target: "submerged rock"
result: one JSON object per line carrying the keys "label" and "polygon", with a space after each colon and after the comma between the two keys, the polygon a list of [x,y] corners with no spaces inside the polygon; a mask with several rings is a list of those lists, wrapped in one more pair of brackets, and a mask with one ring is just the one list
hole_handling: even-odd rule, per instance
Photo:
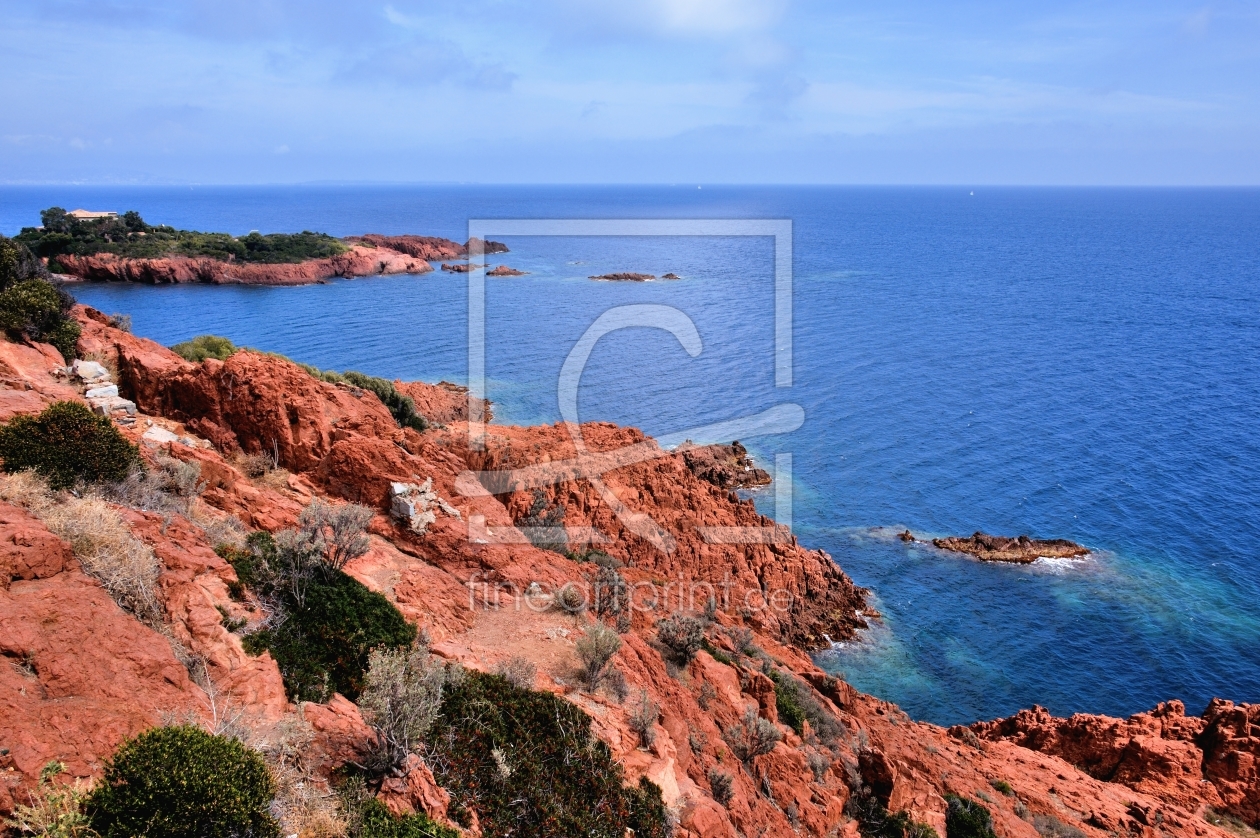
{"label": "submerged rock", "polygon": [[1043,540],[1033,539],[1025,535],[1014,537],[993,536],[978,531],[968,538],[954,537],[933,539],[933,544],[937,547],[948,551],[968,553],[983,561],[1028,564],[1039,558],[1079,558],[1090,554],[1088,549],[1073,542],[1063,539]]}

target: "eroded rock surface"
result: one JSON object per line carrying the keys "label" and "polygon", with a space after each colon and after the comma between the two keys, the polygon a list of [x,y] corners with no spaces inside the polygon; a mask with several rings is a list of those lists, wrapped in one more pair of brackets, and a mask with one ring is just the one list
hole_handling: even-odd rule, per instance
{"label": "eroded rock surface", "polygon": [[744,446],[737,440],[728,445],[718,444],[703,446],[683,445],[678,449],[691,471],[699,477],[721,488],[732,489],[752,488],[769,485],[772,481],[771,474],[755,465]]}
{"label": "eroded rock surface", "polygon": [[[1002,838],[1084,834],[1090,838],[1228,838],[1202,816],[1207,805],[1256,821],[1256,760],[1260,729],[1257,707],[1217,701],[1198,719],[1174,703],[1127,720],[1087,717],[1055,719],[1036,707],[1007,720],[948,730],[909,720],[900,710],[824,673],[806,653],[865,624],[866,596],[825,553],[807,549],[728,490],[698,475],[684,453],[662,451],[639,431],[607,424],[526,428],[492,425],[470,450],[465,393],[414,382],[399,387],[447,425],[421,433],[400,429],[372,394],[319,381],[285,360],[243,351],[226,362],[191,364],[156,344],[109,327],[100,314],[80,308],[81,352],[118,371],[119,392],[137,404],[136,425],[122,429],[149,456],[198,462],[204,482],[197,519],[118,508],[130,531],[159,561],[165,636],[120,609],[96,581],[81,571],[68,546],[24,509],[0,505],[0,812],[24,798],[46,760],[63,758],[74,776],[92,778],[120,740],[169,716],[206,718],[224,704],[263,725],[304,724],[313,732],[307,758],[321,777],[363,756],[372,736],[354,705],[337,695],[326,705],[286,703],[274,661],[245,654],[226,621],[258,619],[230,596],[235,572],[214,553],[209,521],[233,513],[249,528],[282,530],[317,496],[374,506],[369,551],[346,566],[347,573],[396,602],[402,614],[430,635],[433,654],[487,672],[517,656],[536,667],[535,687],[560,693],[585,711],[632,781],[651,778],[680,819],[678,836],[859,835],[847,806],[855,790],[866,786],[886,806],[943,831],[946,793],[984,801]],[[664,594],[627,620],[615,662],[625,679],[625,698],[580,687],[575,644],[595,617],[556,610],[547,592],[590,585],[601,569],[582,560],[589,546],[618,558],[627,585]],[[38,395],[12,409],[30,413],[55,397],[82,398],[77,388],[61,384],[44,349],[3,344],[11,391]],[[677,611],[701,614],[712,596],[709,647],[683,668],[663,660],[656,622]],[[423,764],[412,763],[382,791],[390,808],[441,814],[446,794]],[[740,763],[726,740],[750,712],[776,726],[781,738],[768,752]],[[570,555],[536,546],[515,526],[534,515],[560,521]],[[394,482],[438,511],[421,532],[391,513]],[[787,725],[771,673],[817,706],[816,721]],[[247,478],[239,455],[271,450],[286,471]],[[631,718],[644,703],[657,707],[646,743]],[[730,775],[731,797],[725,804],[713,799],[713,776]]]}

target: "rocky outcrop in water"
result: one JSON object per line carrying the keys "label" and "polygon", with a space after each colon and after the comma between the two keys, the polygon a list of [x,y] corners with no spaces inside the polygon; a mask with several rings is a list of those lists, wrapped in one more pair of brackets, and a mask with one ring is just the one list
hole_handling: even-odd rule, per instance
{"label": "rocky outcrop in water", "polygon": [[620,272],[601,275],[594,275],[587,277],[592,280],[605,281],[645,282],[656,280],[656,276],[651,274],[627,272]]}
{"label": "rocky outcrop in water", "polygon": [[1016,537],[1003,537],[977,532],[968,538],[953,537],[933,539],[932,544],[940,549],[970,554],[982,561],[1028,564],[1040,558],[1079,558],[1089,555],[1089,549],[1064,539],[1039,540],[1023,535]]}
{"label": "rocky outcrop in water", "polygon": [[527,272],[518,270],[505,265],[500,265],[487,271],[487,276],[499,277],[512,276],[522,276],[527,274]]}

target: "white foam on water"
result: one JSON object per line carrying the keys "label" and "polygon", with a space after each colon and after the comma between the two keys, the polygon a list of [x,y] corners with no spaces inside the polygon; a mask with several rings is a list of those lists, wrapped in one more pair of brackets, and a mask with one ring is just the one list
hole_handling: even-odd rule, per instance
{"label": "white foam on water", "polygon": [[1039,557],[1032,562],[1032,566],[1053,573],[1065,573],[1075,569],[1092,559],[1092,553],[1081,557]]}

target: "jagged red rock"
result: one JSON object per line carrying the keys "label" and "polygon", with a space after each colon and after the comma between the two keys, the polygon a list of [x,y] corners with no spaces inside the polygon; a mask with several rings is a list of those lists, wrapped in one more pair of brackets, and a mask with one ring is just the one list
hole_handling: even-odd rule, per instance
{"label": "jagged red rock", "polygon": [[[158,345],[110,328],[100,314],[79,308],[81,347],[120,369],[119,382],[142,411],[127,435],[138,440],[149,421],[215,444],[167,442],[160,450],[199,463],[208,484],[202,502],[268,531],[292,525],[302,506],[318,495],[377,505],[369,551],[346,569],[430,633],[435,655],[485,670],[517,654],[537,666],[537,687],[563,694],[591,716],[593,730],[624,766],[627,780],[653,779],[680,817],[679,836],[834,835],[858,838],[857,826],[844,812],[854,780],[876,787],[889,806],[944,833],[945,794],[955,793],[985,801],[1001,838],[1039,838],[1032,818],[1053,818],[1093,838],[1123,833],[1136,838],[1228,838],[1202,817],[1203,806],[1218,806],[1255,821],[1257,708],[1215,701],[1201,720],[1185,716],[1175,704],[1135,719],[1056,720],[1038,709],[976,731],[926,725],[824,673],[804,652],[861,625],[864,596],[824,553],[801,548],[789,535],[753,545],[706,541],[701,527],[750,527],[775,536],[774,524],[728,492],[696,477],[681,454],[662,452],[636,430],[595,424],[580,429],[627,521],[576,470],[571,428],[488,427],[484,450],[469,451],[464,394],[420,383],[400,388],[450,426],[420,434],[399,429],[374,396],[321,382],[282,359],[250,353],[194,366]],[[162,710],[205,715],[210,697],[191,680],[166,640],[117,608],[97,583],[79,571],[66,546],[24,511],[0,506],[0,570],[10,582],[0,597],[0,748],[0,812],[22,798],[47,758],[65,758],[73,775],[90,777],[121,738],[157,721]],[[702,650],[685,670],[672,677],[657,647],[655,621],[677,609],[676,602],[634,613],[614,662],[627,681],[627,700],[578,688],[574,642],[592,617],[530,607],[522,592],[590,582],[596,567],[530,544],[514,526],[537,502],[523,469],[532,468],[545,503],[561,508],[570,531],[589,526],[611,540],[596,544],[628,565],[620,571],[631,584],[730,582],[733,603],[721,602],[708,635],[727,663]],[[325,705],[282,706],[273,662],[240,656],[238,640],[215,617],[244,608],[227,596],[235,574],[187,519],[120,510],[162,565],[161,583],[171,634],[204,658],[213,689],[249,717],[302,714],[315,732],[309,763],[323,778],[344,762],[361,762],[372,735],[354,706],[338,696]],[[774,684],[762,670],[763,659],[799,678],[837,726],[830,744],[780,725],[782,742],[744,766],[723,739],[749,710],[778,721]],[[428,480],[459,516],[441,511],[423,536],[385,514],[388,480]],[[442,791],[415,764],[385,794],[398,809],[440,810]],[[236,451],[275,450],[291,473],[282,481],[251,480],[230,462]],[[658,706],[652,745],[644,748],[629,719],[641,693]],[[741,598],[777,588],[792,592],[796,604],[782,612],[746,610]],[[50,366],[32,358],[20,377],[36,390],[57,384]],[[730,773],[734,795],[725,807],[710,795],[710,771]],[[741,657],[727,633],[745,628],[765,658]],[[649,516],[667,537],[659,550],[640,525]],[[480,484],[470,472],[510,471],[500,486],[492,475]],[[1012,797],[996,792],[994,781],[1010,783]],[[22,665],[32,650],[34,675]]]}

